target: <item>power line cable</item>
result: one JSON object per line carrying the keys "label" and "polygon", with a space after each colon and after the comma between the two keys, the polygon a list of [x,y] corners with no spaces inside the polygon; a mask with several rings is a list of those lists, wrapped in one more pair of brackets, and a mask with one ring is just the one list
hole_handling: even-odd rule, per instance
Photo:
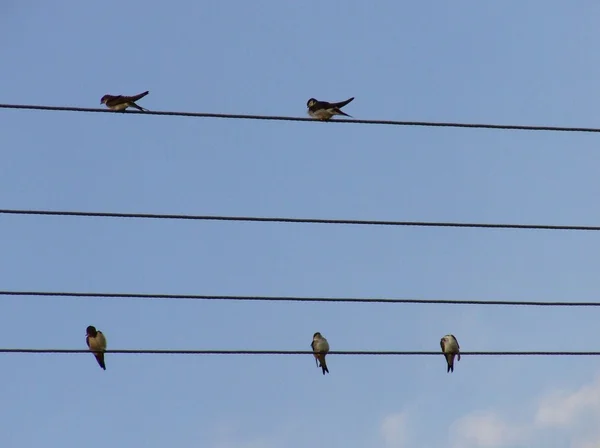
{"label": "power line cable", "polygon": [[543,301],[477,300],[424,299],[378,298],[309,297],[246,296],[234,295],[202,295],[180,294],[160,294],[126,293],[75,292],[25,291],[6,291],[0,291],[0,296],[22,296],[55,297],[98,298],[162,299],[175,300],[212,300],[237,301],[297,302],[329,302],[352,303],[377,303],[400,304],[433,304],[456,305],[480,305],[513,306],[562,307],[600,307],[600,302],[591,302]]}
{"label": "power line cable", "polygon": [[68,211],[44,210],[0,209],[0,214],[19,215],[34,215],[57,216],[85,217],[146,219],[187,220],[210,221],[230,221],[253,222],[288,223],[323,224],[348,225],[406,226],[421,227],[445,227],[503,229],[550,230],[593,231],[600,231],[600,226],[574,225],[513,224],[503,223],[480,223],[413,221],[374,220],[341,219],[300,218],[278,217],[230,216],[210,215],[166,214],[134,213]]}
{"label": "power line cable", "polygon": [[[192,112],[160,111],[114,111],[106,109],[63,106],[27,105],[21,104],[0,104],[0,108],[7,109],[19,109],[32,110],[55,111],[85,112],[96,113],[140,114],[149,115],[208,118],[241,119],[279,121],[307,121],[324,123],[325,122],[306,117],[274,116],[268,115],[230,114]],[[549,131],[599,133],[600,128],[550,126],[522,125],[505,125],[493,124],[412,121],[345,119],[329,120],[327,123],[377,124],[382,125],[409,126],[442,127],[469,128],[511,130]]]}
{"label": "power line cable", "polygon": [[[297,350],[170,350],[148,349],[118,349],[116,350],[106,350],[105,353],[118,354],[143,354],[196,355],[312,355],[313,351]],[[461,352],[461,356],[582,356],[599,356],[600,352],[592,351],[472,351],[470,352]],[[443,354],[439,351],[330,351],[327,355],[376,356],[438,356]],[[0,348],[0,353],[55,354],[72,354],[91,353],[90,349],[42,349],[20,348]]]}

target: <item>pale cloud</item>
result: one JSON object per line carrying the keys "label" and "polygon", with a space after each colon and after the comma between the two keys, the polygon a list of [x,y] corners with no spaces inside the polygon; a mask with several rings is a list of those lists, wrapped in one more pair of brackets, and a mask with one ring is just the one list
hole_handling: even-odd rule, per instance
{"label": "pale cloud", "polygon": [[[600,378],[575,390],[554,392],[538,400],[533,407],[533,411],[520,422],[516,422],[498,412],[490,411],[475,412],[462,417],[453,423],[450,429],[450,438],[455,448],[511,448],[515,447],[544,448],[559,446],[566,448],[600,448],[600,426],[597,422],[600,418]],[[566,444],[558,440],[566,440]]]}
{"label": "pale cloud", "polygon": [[461,448],[477,447],[486,448],[497,448],[511,446],[525,442],[528,438],[526,429],[516,424],[507,422],[494,412],[488,411],[484,412],[475,412],[459,419],[452,425],[451,432],[451,436],[454,447]]}
{"label": "pale cloud", "polygon": [[386,448],[404,448],[407,444],[407,415],[404,411],[400,413],[390,414],[384,418],[380,426],[380,433]]}
{"label": "pale cloud", "polygon": [[555,393],[541,400],[540,404],[535,417],[535,423],[541,426],[568,427],[579,421],[582,416],[590,416],[591,413],[595,417],[600,416],[600,377],[595,381],[589,385],[585,385],[578,390],[570,393],[563,391]]}
{"label": "pale cloud", "polygon": [[576,443],[572,445],[572,448],[599,448],[600,446],[600,439],[595,439],[597,440],[589,440],[581,442],[574,442]]}
{"label": "pale cloud", "polygon": [[244,436],[242,432],[233,423],[227,422],[222,422],[215,426],[214,442],[210,444],[212,448],[281,448],[285,439],[278,433],[273,433],[266,435],[251,437]]}

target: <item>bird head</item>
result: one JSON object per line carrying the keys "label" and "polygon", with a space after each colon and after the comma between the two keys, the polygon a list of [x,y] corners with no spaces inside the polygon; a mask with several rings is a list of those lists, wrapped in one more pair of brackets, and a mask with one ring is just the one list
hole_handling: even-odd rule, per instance
{"label": "bird head", "polygon": [[101,99],[101,103],[99,104],[105,104],[108,100],[110,97],[110,95],[106,94],[108,95],[104,95]]}
{"label": "bird head", "polygon": [[317,100],[313,98],[310,98],[307,103],[308,108],[309,107],[313,107],[312,106],[317,103]]}
{"label": "bird head", "polygon": [[97,331],[95,327],[93,326],[88,326],[86,330],[86,335],[92,337],[96,337],[97,333]]}

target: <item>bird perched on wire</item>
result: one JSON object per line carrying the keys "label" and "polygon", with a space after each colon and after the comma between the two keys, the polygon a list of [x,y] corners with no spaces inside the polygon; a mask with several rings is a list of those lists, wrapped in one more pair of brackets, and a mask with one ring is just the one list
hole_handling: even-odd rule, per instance
{"label": "bird perched on wire", "polygon": [[105,104],[109,109],[117,111],[125,111],[128,107],[132,107],[137,109],[141,111],[149,111],[139,106],[135,102],[149,94],[149,90],[134,96],[113,95],[105,94],[101,99],[101,104]]}
{"label": "bird perched on wire", "polygon": [[456,356],[458,361],[460,361],[460,348],[457,340],[454,335],[448,334],[441,338],[440,343],[441,348],[447,362],[447,372],[453,372],[454,368],[454,360]]}
{"label": "bird perched on wire", "polygon": [[98,363],[103,370],[106,370],[106,366],[104,360],[104,352],[107,346],[106,339],[103,333],[95,328],[94,326],[88,326],[86,330],[86,343],[89,348],[93,353]]}
{"label": "bird perched on wire", "polygon": [[341,102],[331,103],[310,98],[307,103],[308,111],[308,115],[319,120],[326,121],[331,119],[335,115],[341,115],[346,116],[352,118],[351,116],[343,112],[341,108],[353,101],[355,97],[353,97]]}
{"label": "bird perched on wire", "polygon": [[311,346],[318,367],[322,368],[323,376],[326,372],[329,373],[326,363],[325,359],[326,355],[329,351],[329,345],[327,339],[320,334],[322,333],[316,332],[313,336],[313,340]]}

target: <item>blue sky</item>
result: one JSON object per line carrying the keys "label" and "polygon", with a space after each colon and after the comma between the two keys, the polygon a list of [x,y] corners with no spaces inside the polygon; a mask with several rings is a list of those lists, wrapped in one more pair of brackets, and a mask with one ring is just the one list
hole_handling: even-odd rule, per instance
{"label": "blue sky", "polygon": [[[151,90],[139,105],[155,110],[304,116],[308,97],[334,101],[357,97],[344,110],[357,118],[599,127],[600,55],[596,47],[600,5],[594,1],[459,2],[339,1],[103,2],[4,0],[0,6],[1,103],[97,107],[104,93],[131,94]],[[598,225],[599,220],[598,135],[582,134],[203,119],[133,115],[1,110],[0,207],[94,211]],[[92,355],[30,355],[0,354],[1,447],[116,446],[238,448],[370,447],[383,448],[493,447],[598,448],[600,435],[595,423],[600,415],[600,360],[590,358],[464,357],[448,375],[443,357],[329,357],[330,375],[323,376],[311,357],[107,355],[107,372],[97,367]],[[211,294],[557,300],[597,300],[600,236],[594,233],[131,220],[49,217],[1,216],[0,289]],[[85,327],[91,323],[106,333],[110,349],[307,349],[314,331],[321,331],[335,350],[438,350],[441,335],[455,333],[463,350],[598,350],[596,310],[407,305],[260,303],[0,297],[0,345],[4,347],[85,348]]]}

